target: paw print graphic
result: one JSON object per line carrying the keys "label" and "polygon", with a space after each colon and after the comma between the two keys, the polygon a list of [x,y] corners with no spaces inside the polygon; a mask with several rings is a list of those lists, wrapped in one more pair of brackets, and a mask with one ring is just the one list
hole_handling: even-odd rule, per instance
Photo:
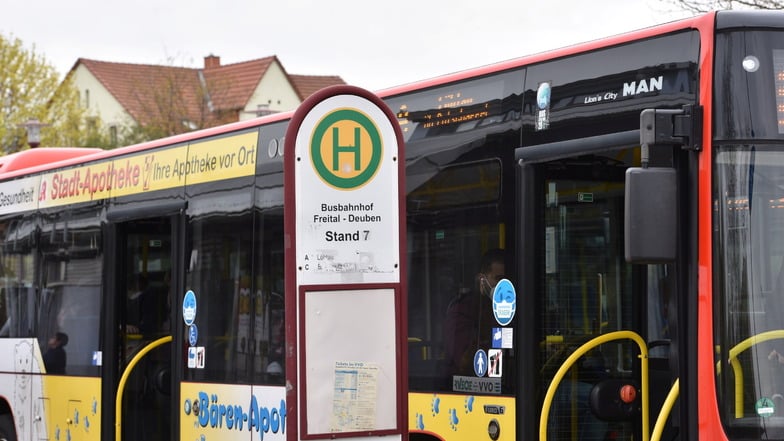
{"label": "paw print graphic", "polygon": [[457,425],[459,424],[459,420],[457,416],[457,410],[453,408],[449,410],[449,423],[452,430],[456,431],[457,429]]}
{"label": "paw print graphic", "polygon": [[465,400],[465,406],[464,404],[465,412],[466,414],[471,413],[473,410],[473,406],[475,398],[474,396],[467,396]]}
{"label": "paw print graphic", "polygon": [[425,426],[424,425],[423,419],[423,415],[419,413],[416,413],[416,428],[419,430],[424,430]]}

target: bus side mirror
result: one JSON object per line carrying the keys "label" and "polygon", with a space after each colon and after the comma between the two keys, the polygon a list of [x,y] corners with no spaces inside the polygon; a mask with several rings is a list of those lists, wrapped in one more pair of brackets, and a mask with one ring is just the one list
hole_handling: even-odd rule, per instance
{"label": "bus side mirror", "polygon": [[624,227],[625,239],[625,256],[627,263],[650,264],[673,262],[676,256],[676,212],[676,171],[672,168],[650,167],[652,168],[630,168],[626,171],[625,194],[625,219]]}

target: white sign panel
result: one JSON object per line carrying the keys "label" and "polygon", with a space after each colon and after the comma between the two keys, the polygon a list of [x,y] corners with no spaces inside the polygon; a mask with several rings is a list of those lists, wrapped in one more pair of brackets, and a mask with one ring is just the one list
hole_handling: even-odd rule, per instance
{"label": "white sign panel", "polygon": [[5,214],[37,209],[38,205],[41,176],[36,176],[32,177],[10,181],[0,184],[0,215]]}
{"label": "white sign panel", "polygon": [[397,141],[394,128],[384,112],[377,105],[361,96],[351,95],[334,95],[314,106],[303,119],[295,141],[295,186],[297,190],[296,207],[298,284],[361,283],[399,283],[399,235],[398,160]]}

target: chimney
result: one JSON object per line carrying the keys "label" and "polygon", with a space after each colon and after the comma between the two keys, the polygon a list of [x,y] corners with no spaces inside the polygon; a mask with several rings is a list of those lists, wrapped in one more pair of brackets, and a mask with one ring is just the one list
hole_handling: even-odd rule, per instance
{"label": "chimney", "polygon": [[204,57],[204,70],[208,69],[220,67],[220,58],[221,57],[210,54],[210,55]]}

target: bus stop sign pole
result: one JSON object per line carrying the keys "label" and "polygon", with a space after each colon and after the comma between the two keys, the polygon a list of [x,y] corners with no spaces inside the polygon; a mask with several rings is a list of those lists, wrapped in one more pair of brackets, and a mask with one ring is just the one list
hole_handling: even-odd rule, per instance
{"label": "bus stop sign pole", "polygon": [[401,281],[405,280],[405,246],[404,161],[402,133],[393,112],[373,93],[351,86],[335,86],[321,90],[306,100],[296,111],[288,128],[284,146],[285,213],[287,433],[289,439],[405,439],[407,406],[406,293]]}

